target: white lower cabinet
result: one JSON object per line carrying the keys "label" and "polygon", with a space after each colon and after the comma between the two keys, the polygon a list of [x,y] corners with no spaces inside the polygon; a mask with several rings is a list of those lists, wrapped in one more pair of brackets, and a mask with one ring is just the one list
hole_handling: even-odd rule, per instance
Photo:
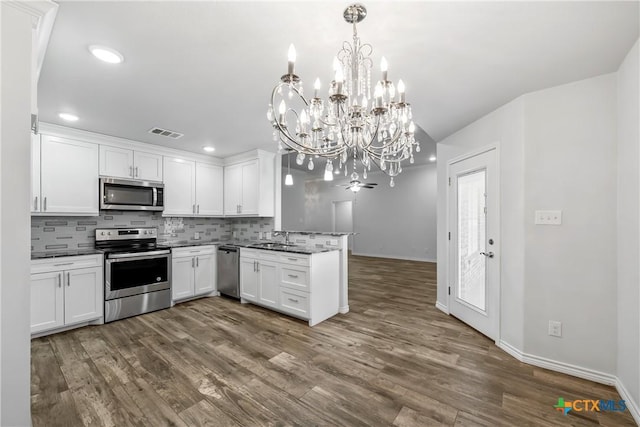
{"label": "white lower cabinet", "polygon": [[306,320],[312,326],[337,314],[339,306],[339,250],[308,255],[274,251],[241,248],[240,267],[240,285],[241,301],[254,303],[290,315]]}
{"label": "white lower cabinet", "polygon": [[49,259],[35,260],[31,262],[31,334],[38,334],[73,325],[78,325],[94,321],[101,323],[104,308],[102,255],[89,255]]}
{"label": "white lower cabinet", "polygon": [[208,294],[213,294],[217,291],[216,282],[216,246],[197,246],[172,249],[172,297],[173,301],[177,301]]}

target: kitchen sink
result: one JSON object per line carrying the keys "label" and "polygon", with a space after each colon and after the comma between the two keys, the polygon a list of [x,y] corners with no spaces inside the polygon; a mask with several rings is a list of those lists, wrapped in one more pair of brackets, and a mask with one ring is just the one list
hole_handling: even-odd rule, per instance
{"label": "kitchen sink", "polygon": [[270,249],[284,249],[295,246],[294,244],[268,242],[267,242],[265,243],[259,243],[251,245],[251,247],[255,248]]}

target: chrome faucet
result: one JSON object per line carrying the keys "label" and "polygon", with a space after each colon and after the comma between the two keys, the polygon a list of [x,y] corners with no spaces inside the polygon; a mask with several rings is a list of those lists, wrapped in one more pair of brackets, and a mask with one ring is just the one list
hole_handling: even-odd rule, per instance
{"label": "chrome faucet", "polygon": [[290,240],[289,231],[285,231],[281,230],[282,231],[275,231],[275,230],[271,233],[275,236],[285,236],[285,240],[284,243],[286,244],[290,244]]}

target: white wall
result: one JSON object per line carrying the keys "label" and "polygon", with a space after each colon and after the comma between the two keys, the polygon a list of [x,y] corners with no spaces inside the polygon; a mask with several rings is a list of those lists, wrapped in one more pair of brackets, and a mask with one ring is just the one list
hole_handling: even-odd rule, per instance
{"label": "white wall", "polygon": [[[638,80],[638,46],[637,42],[617,74],[604,75],[524,95],[438,143],[438,307],[446,311],[448,302],[446,196],[447,160],[493,143],[500,147],[502,260],[501,341],[510,352],[530,362],[566,371],[566,366],[576,366],[574,373],[608,381],[617,376],[628,391],[624,396],[638,403],[640,384],[640,325],[639,310],[640,208]],[[558,209],[563,211],[563,224],[559,226],[537,226],[533,224],[534,210]],[[548,320],[563,321],[563,338],[548,337]]]}
{"label": "white wall", "polygon": [[[432,164],[404,167],[401,175],[395,179],[396,185],[392,189],[389,185],[389,178],[381,172],[371,172],[366,182],[378,182],[376,189],[362,189],[355,198],[353,193],[335,185],[349,181],[342,177],[327,183],[320,177],[292,169],[294,187],[283,187],[282,196],[283,229],[307,231],[332,231],[333,201],[354,200],[354,230],[357,234],[353,240],[353,254],[427,261],[434,261],[436,257],[436,166]],[[286,174],[285,166],[282,174]]]}
{"label": "white wall", "polygon": [[389,178],[382,173],[371,173],[366,181],[377,182],[378,186],[372,190],[363,189],[358,193],[354,209],[354,229],[357,234],[354,238],[353,254],[436,262],[436,216],[437,194],[437,175],[436,164],[430,164],[403,168],[403,172],[395,180],[395,187],[389,187]]}
{"label": "white wall", "polygon": [[447,208],[447,165],[450,160],[465,153],[493,144],[499,146],[501,217],[500,233],[501,245],[501,307],[500,332],[502,340],[517,348],[522,349],[523,343],[524,265],[524,190],[523,124],[523,100],[519,98],[493,112],[440,142],[437,147],[438,167],[438,287],[437,298],[439,307],[447,309],[448,302],[447,289],[449,285],[446,259],[448,247]]}
{"label": "white wall", "polygon": [[[525,281],[525,320],[524,351],[530,354],[614,375],[616,367],[616,277],[616,74],[608,74],[532,93],[525,96]],[[557,210],[563,213],[561,226],[534,225],[534,210]],[[548,336],[548,320],[562,321],[562,338]]]}
{"label": "white wall", "polygon": [[0,426],[30,426],[30,388],[29,271],[30,247],[29,243],[30,227],[29,197],[30,191],[30,117],[31,85],[32,17],[20,9],[21,5],[10,5],[1,1],[1,77],[0,179]]}
{"label": "white wall", "polygon": [[639,96],[640,92],[639,81],[639,42],[636,42],[619,69],[617,76],[618,146],[617,162],[618,166],[617,185],[618,196],[617,207],[617,254],[618,258],[617,271],[617,302],[618,306],[617,319],[618,336],[617,357],[617,376],[637,405],[640,401],[640,262],[640,178],[639,167],[640,161]]}

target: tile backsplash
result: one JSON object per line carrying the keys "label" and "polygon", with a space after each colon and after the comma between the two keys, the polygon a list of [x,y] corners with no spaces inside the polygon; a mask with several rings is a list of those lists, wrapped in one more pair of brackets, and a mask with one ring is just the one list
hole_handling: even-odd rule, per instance
{"label": "tile backsplash", "polygon": [[[31,217],[31,251],[39,252],[89,249],[95,246],[95,228],[154,227],[158,228],[158,242],[194,242],[216,240],[227,240],[236,238],[240,240],[259,240],[260,232],[273,231],[273,218],[211,218],[171,217],[163,218],[160,214],[151,212],[138,212],[108,211],[97,217]],[[197,232],[199,239],[195,238]]]}

